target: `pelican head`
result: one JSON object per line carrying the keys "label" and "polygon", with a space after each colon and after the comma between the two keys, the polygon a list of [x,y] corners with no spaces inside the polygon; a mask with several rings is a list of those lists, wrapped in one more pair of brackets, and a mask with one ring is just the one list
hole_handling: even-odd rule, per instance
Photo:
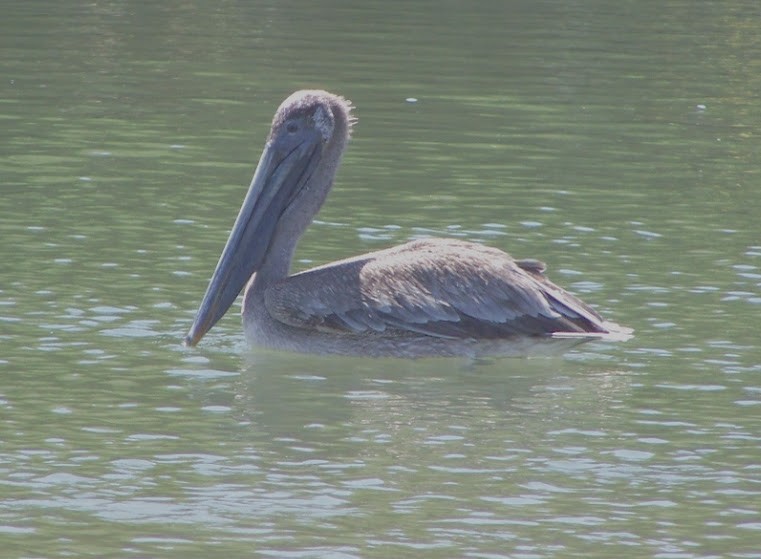
{"label": "pelican head", "polygon": [[350,132],[351,122],[351,103],[340,97],[321,90],[302,90],[294,93],[281,104],[273,119],[271,129],[246,196],[185,341],[186,345],[195,346],[227,311],[251,276],[267,267],[286,269],[270,270],[274,274],[285,275],[298,239],[321,207],[330,189]]}

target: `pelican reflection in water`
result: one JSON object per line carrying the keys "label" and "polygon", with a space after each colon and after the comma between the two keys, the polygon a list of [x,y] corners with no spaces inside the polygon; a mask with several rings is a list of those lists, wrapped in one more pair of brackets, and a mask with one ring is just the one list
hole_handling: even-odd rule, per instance
{"label": "pelican reflection in water", "polygon": [[629,339],[632,330],[604,320],[593,309],[546,278],[543,264],[535,260],[516,260],[498,249],[454,239],[423,239],[288,275],[297,242],[317,213],[330,190],[352,129],[351,104],[341,97],[322,91],[310,90],[293,93],[280,105],[250,186],[186,340],[186,344],[194,347],[225,313],[246,284],[242,312],[245,335],[252,345],[302,352],[397,357],[505,355],[518,356],[558,352],[590,340],[620,340]]}

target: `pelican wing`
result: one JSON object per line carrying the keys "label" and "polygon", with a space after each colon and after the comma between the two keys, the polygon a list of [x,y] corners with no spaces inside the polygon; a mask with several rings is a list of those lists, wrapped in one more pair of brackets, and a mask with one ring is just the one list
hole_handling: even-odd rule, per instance
{"label": "pelican wing", "polygon": [[556,333],[604,333],[603,320],[592,309],[548,280],[544,275],[544,264],[534,260],[515,261],[502,251],[469,242],[441,239],[428,239],[409,243],[394,248],[331,264],[288,277],[266,290],[265,304],[272,317],[291,326],[340,334],[359,334],[377,332],[395,332],[401,335],[412,333],[454,339],[470,338],[497,339],[520,335],[550,335]]}

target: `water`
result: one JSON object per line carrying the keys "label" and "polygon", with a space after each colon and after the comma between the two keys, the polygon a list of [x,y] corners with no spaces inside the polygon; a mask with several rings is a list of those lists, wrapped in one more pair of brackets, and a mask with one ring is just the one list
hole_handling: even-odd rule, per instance
{"label": "water", "polygon": [[[6,2],[0,22],[0,189],[0,540],[6,557],[390,557],[761,557],[761,346],[756,332],[761,302],[758,174],[761,74],[758,7],[752,2],[499,2],[468,5],[429,3],[68,3]],[[561,359],[468,362],[335,359],[246,351],[236,313],[224,318],[195,351],[180,346],[261,151],[273,110],[288,93],[302,87],[323,87],[353,99],[360,121],[329,202],[299,246],[297,269],[432,234],[476,240],[549,263],[552,277],[601,309],[608,318],[635,328],[637,337],[623,345],[589,345]]]}

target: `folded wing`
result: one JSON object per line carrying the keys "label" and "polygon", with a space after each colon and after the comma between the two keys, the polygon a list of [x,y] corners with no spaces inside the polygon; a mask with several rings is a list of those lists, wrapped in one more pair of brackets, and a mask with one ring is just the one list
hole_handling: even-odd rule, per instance
{"label": "folded wing", "polygon": [[357,335],[373,332],[395,333],[399,335],[418,334],[451,339],[473,338],[484,339],[500,339],[518,336],[541,336],[607,334],[606,324],[594,310],[546,278],[543,263],[533,260],[516,261],[500,250],[468,242],[445,239],[428,239],[408,243],[400,246],[306,271],[286,278],[268,289],[264,300],[272,318],[291,326],[336,334]]}

